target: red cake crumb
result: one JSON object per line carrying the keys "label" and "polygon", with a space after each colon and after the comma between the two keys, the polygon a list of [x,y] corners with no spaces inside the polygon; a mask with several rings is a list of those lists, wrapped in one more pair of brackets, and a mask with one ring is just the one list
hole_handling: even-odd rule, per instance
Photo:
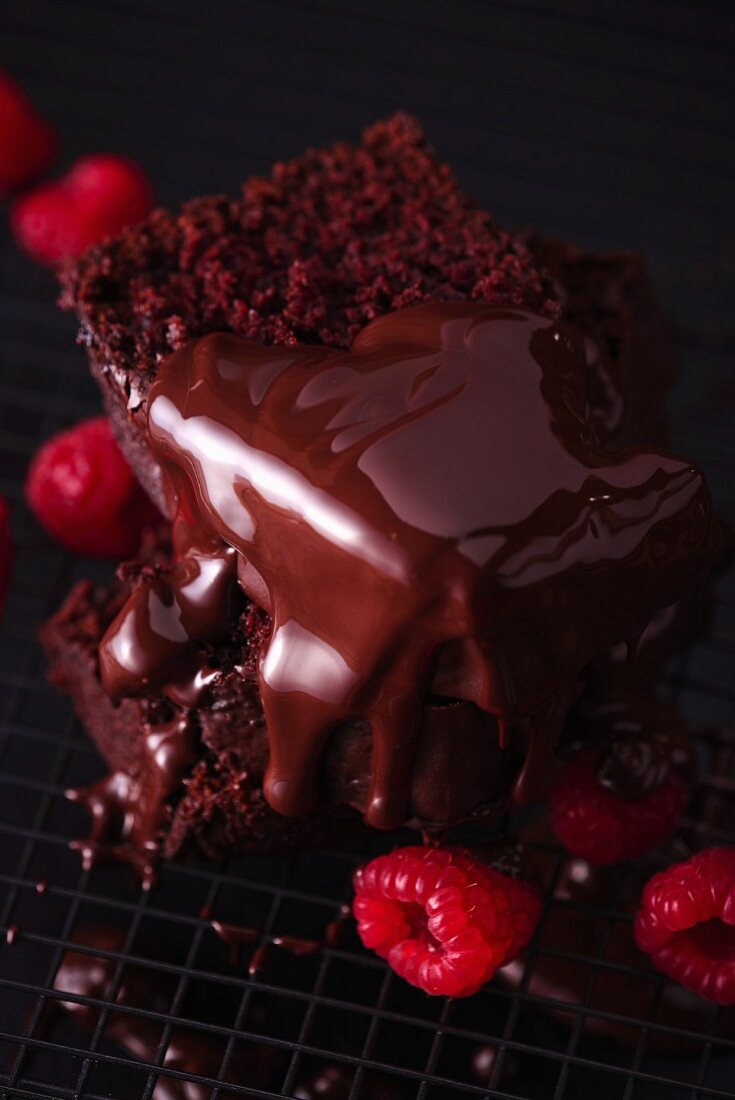
{"label": "red cake crumb", "polygon": [[735,1005],[735,848],[713,847],[700,853],[655,875],[646,886],[634,926],[636,942],[641,950],[649,954],[655,966],[677,982],[703,997],[723,1005]]}
{"label": "red cake crumb", "polygon": [[6,72],[0,70],[0,154],[0,200],[37,177],[52,161],[58,150],[58,136],[50,123],[37,112],[27,95]]}
{"label": "red cake crumb", "polygon": [[432,298],[475,299],[532,307],[554,315],[558,309],[551,281],[539,271],[530,252],[518,238],[504,231],[459,188],[449,168],[437,160],[416,119],[400,113],[365,130],[362,146],[340,143],[275,166],[270,177],[249,179],[238,202],[220,195],[187,203],[178,215],[156,210],[144,226],[125,233],[102,249],[93,249],[64,274],[61,304],[80,313],[83,340],[103,353],[105,367],[150,372],[161,357],[193,337],[216,330],[232,331],[265,343],[319,342],[346,347],[359,330],[377,315]]}
{"label": "red cake crumb", "polygon": [[145,218],[153,205],[153,192],[147,177],[139,166],[127,158],[109,154],[82,157],[59,181],[43,184],[16,201],[10,212],[11,227],[20,246],[34,259],[53,266],[68,257],[77,257],[88,247]]}
{"label": "red cake crumb", "polygon": [[77,553],[106,558],[130,557],[139,549],[144,530],[160,523],[161,518],[138,484],[111,434],[107,420],[101,417],[84,421],[46,441],[38,451],[29,469],[26,485],[28,503],[39,521],[56,539]]}
{"label": "red cake crumb", "polygon": [[624,799],[613,794],[600,783],[598,775],[598,750],[593,748],[581,752],[565,765],[553,788],[550,801],[550,819],[555,835],[570,853],[595,865],[602,866],[638,857],[665,839],[674,831],[689,800],[689,786],[683,777],[672,767],[660,786],[642,798]]}
{"label": "red cake crumb", "polygon": [[374,859],[356,873],[353,909],[362,943],[382,957],[405,980],[432,995],[468,996],[476,992],[501,967],[517,956],[530,940],[540,913],[540,895],[530,883],[504,875],[465,850],[456,848],[405,847]]}

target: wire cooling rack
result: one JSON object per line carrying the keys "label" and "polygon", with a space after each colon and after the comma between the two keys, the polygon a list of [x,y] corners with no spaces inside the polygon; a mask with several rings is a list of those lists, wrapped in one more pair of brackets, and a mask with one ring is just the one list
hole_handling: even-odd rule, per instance
{"label": "wire cooling rack", "polygon": [[[594,1033],[615,1014],[598,994],[608,977],[627,968],[607,958],[606,945],[623,911],[587,906],[600,931],[593,945],[558,954],[583,973],[581,999],[564,1004],[532,992],[534,968],[554,950],[544,932],[576,907],[553,896],[562,869],[561,853],[545,852],[550,875],[542,922],[517,990],[496,982],[467,1002],[427,998],[397,980],[351,936],[304,959],[273,952],[267,970],[250,978],[247,954],[233,965],[202,912],[261,928],[263,944],[286,932],[320,938],[346,898],[359,850],[309,852],[292,858],[166,866],[154,892],[138,892],[119,869],[84,871],[68,844],[87,824],[63,792],[100,776],[103,767],[64,699],[46,684],[36,629],[79,576],[107,577],[110,570],[71,558],[45,539],[23,507],[21,486],[28,460],[43,437],[99,408],[70,320],[53,309],[53,280],[17,256],[4,229],[0,238],[0,489],[12,503],[17,560],[0,645],[0,1097],[200,1100],[239,1096],[298,1096],[327,1065],[341,1069],[341,1084],[331,1097],[435,1099],[474,1095],[545,1100],[673,1100],[735,1095],[735,1045],[731,1018],[713,1008],[701,1027],[667,1028],[659,1009],[667,984],[651,970],[636,971],[637,992],[623,1013],[628,1041],[620,1046]],[[646,253],[676,326],[685,366],[672,403],[674,445],[703,464],[722,512],[735,515],[733,420],[735,405],[735,232],[731,188],[735,158],[730,124],[732,27],[729,4],[509,0],[505,3],[295,0],[137,3],[132,0],[38,0],[32,6],[8,0],[0,14],[0,56],[63,130],[67,159],[101,147],[131,153],[148,166],[166,203],[203,191],[235,190],[241,178],[312,143],[355,134],[364,123],[400,105],[415,109],[466,185],[507,223],[532,221],[599,247],[633,247]],[[731,744],[727,730],[735,718],[735,578],[723,577],[707,637],[674,662],[662,686],[698,731],[704,771],[699,797],[708,806],[713,838],[735,843]],[[120,939],[105,955],[112,984],[101,1002],[54,990],[60,962],[83,928],[115,926]],[[218,1052],[203,1074],[163,1064],[167,1048],[193,1046],[203,1035]],[[115,1022],[124,1014],[151,1024],[152,1048],[131,1053],[114,1044]],[[133,972],[151,989],[150,1008],[111,1006]],[[62,1000],[95,1009],[85,1029],[57,1007]],[[624,868],[619,883],[640,886],[641,868]],[[249,1055],[251,1068],[224,1084]]]}

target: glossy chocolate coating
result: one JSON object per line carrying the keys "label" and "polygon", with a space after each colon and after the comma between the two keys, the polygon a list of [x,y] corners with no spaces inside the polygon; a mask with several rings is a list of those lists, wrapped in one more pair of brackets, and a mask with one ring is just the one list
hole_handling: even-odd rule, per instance
{"label": "glossy chocolate coating", "polygon": [[[663,451],[634,448],[608,456],[596,447],[587,407],[585,342],[573,330],[533,313],[463,302],[428,304],[379,318],[360,333],[349,352],[319,347],[266,348],[227,334],[194,340],[162,365],[149,399],[149,436],[195,550],[195,590],[206,598],[206,570],[219,580],[231,569],[230,547],[237,551],[239,584],[273,616],[273,633],[260,663],[260,688],[268,726],[270,761],[263,791],[274,810],[299,814],[314,805],[319,768],[331,733],[346,722],[364,718],[372,728],[371,785],[364,818],[372,826],[393,827],[405,820],[422,703],[427,692],[468,700],[497,719],[501,747],[519,738],[527,755],[512,792],[519,802],[539,798],[552,767],[554,747],[584,666],[621,640],[635,636],[710,563],[711,503],[698,470]],[[227,585],[212,584],[214,608],[191,614],[181,581],[174,577],[169,594],[136,597],[140,606],[124,608],[100,647],[103,682],[113,697],[192,682],[194,644],[213,636]]]}
{"label": "glossy chocolate coating", "polygon": [[721,1009],[671,981],[666,981],[653,968],[648,957],[636,949],[631,922],[640,903],[641,886],[654,872],[691,853],[678,840],[652,854],[652,863],[638,876],[628,868],[594,867],[583,859],[567,857],[560,866],[559,848],[544,818],[523,829],[521,835],[534,849],[531,857],[546,891],[552,889],[555,899],[540,927],[533,957],[517,959],[499,971],[500,980],[516,989],[523,983],[524,992],[540,1000],[540,1006],[569,1026],[582,1011],[584,1031],[632,1048],[638,1044],[641,1026],[649,1026],[645,1047],[652,1052],[679,1055],[701,1053],[702,1043],[714,1034],[731,1041],[735,1033],[735,1009]]}

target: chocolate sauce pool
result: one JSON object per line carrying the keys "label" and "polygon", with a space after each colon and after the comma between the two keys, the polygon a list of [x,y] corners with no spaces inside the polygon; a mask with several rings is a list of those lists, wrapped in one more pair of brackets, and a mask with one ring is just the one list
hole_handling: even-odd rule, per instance
{"label": "chocolate sauce pool", "polygon": [[163,363],[149,399],[149,432],[153,449],[169,479],[177,556],[173,575],[139,585],[109,630],[99,650],[103,683],[113,698],[161,690],[188,706],[208,679],[199,643],[217,639],[224,631],[236,582],[273,617],[273,630],[258,669],[271,755],[263,791],[272,808],[290,816],[308,811],[315,803],[321,759],[331,733],[348,720],[367,719],[372,729],[371,787],[364,819],[387,829],[405,821],[422,703],[428,691],[470,701],[496,718],[501,745],[519,737],[527,755],[512,792],[519,803],[537,798],[549,776],[556,742],[584,666],[615,644],[639,636],[653,617],[694,583],[715,544],[709,496],[697,468],[662,451],[640,448],[605,455],[595,444],[586,394],[587,368],[584,340],[568,327],[524,311],[458,302],[424,305],[382,317],[362,331],[349,352],[321,347],[266,348],[232,335],[210,335],[187,345]]}
{"label": "chocolate sauce pool", "polygon": [[[114,981],[119,961],[113,956],[124,952],[126,933],[123,927],[96,925],[80,930],[75,936],[75,945],[64,953],[53,987],[60,994],[69,993],[82,1000],[58,1000],[55,1004],[83,1029],[92,1032],[98,1027],[105,1011],[104,1039],[117,1045],[135,1059],[147,1063],[155,1062],[178,983],[176,974],[155,967],[155,961],[165,959],[161,952],[150,952],[151,966],[126,962],[119,984]],[[169,1031],[162,1064],[164,1073],[157,1077],[151,1100],[209,1100],[213,1088],[196,1081],[165,1076],[166,1068],[218,1080],[226,1045],[223,1039],[206,1031],[174,1026]],[[280,1058],[277,1048],[264,1044],[241,1044],[235,1050],[224,1082],[265,1090],[276,1087]],[[223,1086],[222,1100],[234,1100],[235,1094]],[[105,952],[96,956],[95,950]]]}

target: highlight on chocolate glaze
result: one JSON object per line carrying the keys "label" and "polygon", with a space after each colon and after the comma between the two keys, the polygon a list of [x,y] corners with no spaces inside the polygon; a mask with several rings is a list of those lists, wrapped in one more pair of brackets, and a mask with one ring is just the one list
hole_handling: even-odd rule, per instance
{"label": "highlight on chocolate glaze", "polygon": [[720,538],[703,478],[692,464],[650,447],[604,453],[590,423],[585,343],[571,328],[527,311],[458,302],[419,306],[379,318],[358,335],[350,352],[315,347],[265,348],[235,336],[214,335],[192,342],[161,365],[149,399],[149,442],[167,477],[178,557],[168,577],[156,575],[137,587],[108,630],[99,650],[102,681],[114,700],[159,689],[176,701],[191,701],[207,680],[205,645],[225,632],[236,582],[272,616],[272,636],[259,662],[259,686],[268,728],[269,762],[263,790],[270,807],[286,815],[304,814],[316,805],[323,758],[331,733],[345,722],[367,720],[372,732],[371,784],[361,808],[369,825],[390,829],[410,819],[410,786],[426,693],[469,701],[492,718],[501,750],[522,750],[512,795],[521,803],[541,798],[553,771],[554,751],[583,669],[621,641],[641,635],[655,616],[679,597],[716,556]]}

